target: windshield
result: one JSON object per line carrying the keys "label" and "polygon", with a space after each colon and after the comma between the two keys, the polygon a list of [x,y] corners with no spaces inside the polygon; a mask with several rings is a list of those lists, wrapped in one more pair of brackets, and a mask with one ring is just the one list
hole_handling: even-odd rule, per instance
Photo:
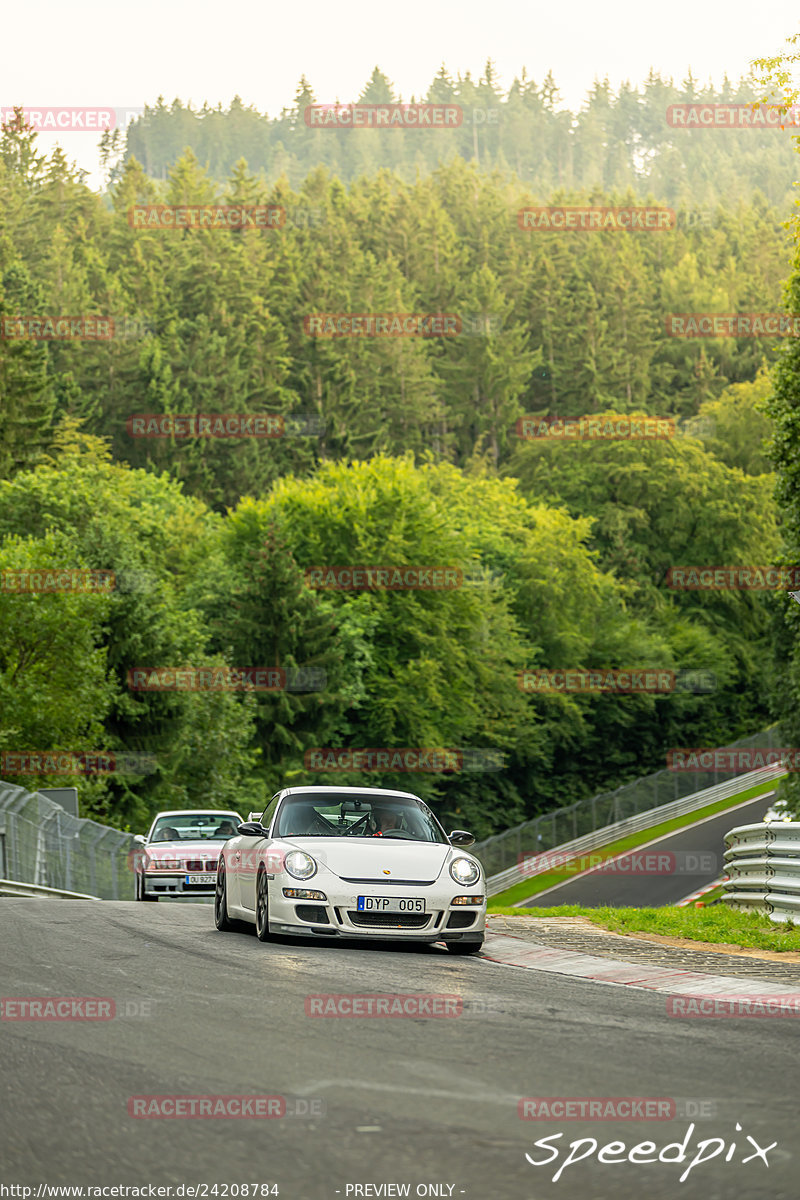
{"label": "windshield", "polygon": [[377,837],[448,844],[448,840],[441,826],[432,812],[423,802],[411,797],[361,797],[356,795],[299,793],[285,798],[279,811],[274,837]]}
{"label": "windshield", "polygon": [[226,840],[236,834],[240,819],[237,814],[221,812],[167,815],[157,820],[149,840],[151,843],[171,841]]}

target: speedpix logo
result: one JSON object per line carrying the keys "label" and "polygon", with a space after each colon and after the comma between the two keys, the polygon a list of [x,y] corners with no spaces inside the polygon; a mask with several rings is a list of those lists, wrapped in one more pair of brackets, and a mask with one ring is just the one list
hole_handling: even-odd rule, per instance
{"label": "speedpix logo", "polygon": [[[597,1140],[590,1137],[578,1139],[569,1143],[569,1152],[560,1164],[552,1177],[552,1182],[557,1182],[567,1167],[596,1156],[596,1163],[603,1165],[664,1163],[689,1164],[678,1178],[683,1184],[693,1169],[724,1154],[724,1162],[744,1165],[758,1158],[769,1168],[767,1156],[777,1145],[777,1141],[763,1147],[748,1134],[746,1138],[747,1145],[735,1139],[730,1144],[722,1137],[702,1139],[693,1145],[695,1124],[691,1122],[683,1139],[666,1144],[660,1151],[654,1141],[643,1141],[629,1148],[624,1141],[611,1141],[599,1148]],[[558,1161],[564,1144],[554,1145],[564,1134],[559,1132],[537,1140],[533,1146],[549,1154],[546,1158],[535,1158],[526,1152],[525,1159],[534,1167],[550,1166]],[[735,1132],[742,1132],[742,1125],[736,1121]]]}

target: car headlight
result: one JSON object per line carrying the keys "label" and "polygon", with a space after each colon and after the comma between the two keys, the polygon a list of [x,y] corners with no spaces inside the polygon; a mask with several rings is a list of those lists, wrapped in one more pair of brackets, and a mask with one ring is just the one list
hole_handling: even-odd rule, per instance
{"label": "car headlight", "polygon": [[476,883],[480,877],[480,869],[477,863],[471,859],[464,857],[456,857],[450,864],[450,873],[454,881],[462,885],[470,885]]}
{"label": "car headlight", "polygon": [[290,852],[285,856],[284,865],[287,872],[294,877],[300,879],[307,879],[313,876],[317,870],[317,865],[314,859],[303,851],[295,850]]}

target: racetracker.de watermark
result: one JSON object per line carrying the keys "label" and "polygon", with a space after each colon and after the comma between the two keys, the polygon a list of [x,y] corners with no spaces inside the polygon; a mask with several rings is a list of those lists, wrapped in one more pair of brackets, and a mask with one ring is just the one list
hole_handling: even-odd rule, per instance
{"label": "racetracker.de watermark", "polygon": [[667,571],[664,581],[666,587],[672,590],[709,590],[713,591],[736,590],[775,590],[800,588],[800,567],[753,565],[733,566],[694,565],[684,566],[671,566]]}
{"label": "racetracker.de watermark", "polygon": [[79,752],[53,750],[49,751],[0,751],[0,776],[19,776],[46,775],[90,776],[112,774],[139,775],[155,773],[157,766],[155,754],[145,752]]}
{"label": "racetracker.de watermark", "polygon": [[405,103],[386,103],[382,104],[311,104],[304,109],[304,121],[306,126],[313,129],[386,129],[436,130],[457,128],[463,124],[464,114],[462,107],[456,104]]}
{"label": "racetracker.de watermark", "polygon": [[352,748],[317,747],[306,750],[304,754],[304,765],[307,770],[320,771],[344,771],[441,772],[499,771],[505,768],[505,752],[489,748]]}
{"label": "racetracker.de watermark", "polygon": [[317,414],[217,413],[196,412],[191,414],[141,413],[131,415],[126,421],[126,431],[130,437],[158,439],[173,438],[178,440],[195,438],[218,439],[243,438],[267,439],[285,437],[317,437],[324,431],[324,422]]}
{"label": "racetracker.de watermark", "polygon": [[19,315],[12,317],[0,317],[0,340],[63,341],[111,341],[117,336],[114,317],[83,314],[72,316],[58,315]]}
{"label": "racetracker.de watermark", "polygon": [[521,208],[516,215],[519,230],[550,232],[573,232],[640,231],[655,232],[675,229],[677,224],[676,212],[671,208],[639,206],[613,207],[591,206],[548,206]]}
{"label": "racetracker.de watermark", "polygon": [[21,111],[22,125],[43,133],[88,132],[94,134],[118,128],[126,128],[129,122],[144,114],[144,108],[131,106],[67,107],[23,105],[0,107],[0,124],[20,128],[18,117]]}
{"label": "racetracker.de watermark", "polygon": [[595,853],[574,857],[558,852],[548,852],[532,855],[522,853],[518,855],[517,864],[520,874],[525,877],[538,875],[545,872],[556,871],[566,875],[577,875],[587,872],[619,876],[676,876],[693,875],[706,876],[719,870],[719,866],[716,854],[708,851],[688,851],[670,852],[650,850],[633,851],[605,859],[601,853]]}
{"label": "racetracker.de watermark", "polygon": [[763,748],[731,749],[707,747],[692,748],[673,748],[667,752],[667,769],[674,772],[707,772],[728,773],[738,775],[766,767],[773,767],[788,771],[800,770],[800,748]]}
{"label": "racetracker.de watermark", "polygon": [[372,566],[317,566],[306,568],[304,573],[306,585],[313,589],[328,589],[344,591],[373,590],[449,590],[460,588],[463,583],[463,572],[459,569],[447,566],[421,566],[376,565]]}
{"label": "racetracker.de watermark", "polygon": [[643,416],[635,417],[607,417],[588,414],[574,417],[541,417],[525,416],[518,419],[515,428],[517,435],[524,440],[582,440],[669,439],[675,437],[678,431],[675,419]]}
{"label": "racetracker.de watermark", "polygon": [[202,205],[188,205],[138,204],[129,207],[127,214],[128,224],[132,229],[145,230],[205,229],[212,230],[267,230],[283,228],[286,222],[286,210],[280,205],[243,205],[239,204],[223,205],[214,204]]}
{"label": "racetracker.de watermark", "polygon": [[623,1121],[642,1120],[651,1121],[674,1120],[677,1112],[676,1100],[665,1097],[528,1097],[518,1100],[518,1118],[524,1120],[600,1120]]}
{"label": "racetracker.de watermark", "polygon": [[718,1104],[713,1098],[681,1097],[607,1097],[586,1096],[582,1097],[525,1097],[518,1101],[518,1117],[522,1120],[551,1121],[557,1120],[598,1121],[653,1121],[683,1119],[709,1119],[717,1116]]}
{"label": "racetracker.de watermark", "polygon": [[692,339],[707,338],[800,337],[800,317],[783,313],[703,313],[688,313],[668,314],[665,318],[666,336]]}
{"label": "racetracker.de watermark", "polygon": [[519,690],[540,694],[593,693],[634,694],[645,693],[666,694],[680,692],[707,693],[717,689],[716,676],[710,671],[694,669],[666,670],[651,668],[606,669],[569,668],[553,669],[538,668],[517,673]]}
{"label": "racetracker.de watermark", "polygon": [[800,991],[782,993],[746,995],[674,995],[667,998],[666,1009],[667,1017],[704,1019],[779,1018],[800,1018]]}
{"label": "racetracker.de watermark", "polygon": [[349,337],[368,338],[397,337],[430,338],[459,336],[462,332],[462,321],[457,313],[349,312],[306,314],[303,318],[303,329],[306,335],[313,337]]}
{"label": "racetracker.de watermark", "polygon": [[[130,1118],[149,1120],[261,1119],[283,1119],[287,1118],[314,1119],[326,1116],[326,1103],[323,1098],[282,1095],[225,1095],[217,1094],[195,1095],[174,1094],[170,1095],[136,1095],[128,1098],[127,1111]],[[231,1190],[230,1195],[238,1194]]]}
{"label": "racetracker.de watermark", "polygon": [[698,129],[777,129],[786,128],[797,130],[800,126],[800,107],[741,103],[681,103],[668,105],[666,112],[666,123],[673,128]]}
{"label": "racetracker.de watermark", "polygon": [[129,316],[107,315],[101,316],[84,314],[79,316],[19,315],[12,317],[0,317],[0,340],[12,341],[122,341],[145,337],[153,334],[154,330],[150,322]]}
{"label": "racetracker.de watermark", "polygon": [[273,692],[286,691],[307,692],[324,690],[328,676],[323,668],[305,667],[283,669],[276,667],[165,667],[134,667],[127,670],[127,685],[130,690],[141,692]]}
{"label": "racetracker.de watermark", "polygon": [[393,1019],[429,1017],[436,1018],[460,1017],[463,1011],[463,998],[455,994],[422,993],[418,994],[389,993],[385,994],[326,994],[309,995],[305,997],[305,1014],[309,1017],[354,1019],[359,1018],[388,1018]]}
{"label": "racetracker.de watermark", "polygon": [[11,997],[0,997],[0,1021],[105,1021],[113,1019],[117,1014],[115,1001],[108,997],[49,997],[45,996]]}
{"label": "racetracker.de watermark", "polygon": [[0,569],[0,593],[20,594],[86,593],[95,594],[114,590],[116,581],[115,573],[107,570],[92,570],[80,568],[40,569]]}

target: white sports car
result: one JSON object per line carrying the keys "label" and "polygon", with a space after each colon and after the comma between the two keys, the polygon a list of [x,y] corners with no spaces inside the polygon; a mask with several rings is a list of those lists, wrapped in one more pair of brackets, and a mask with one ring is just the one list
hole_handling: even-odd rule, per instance
{"label": "white sports car", "polygon": [[135,898],[139,901],[157,901],[161,895],[214,895],[217,867],[221,845],[235,832],[242,820],[236,811],[211,810],[171,810],[157,814],[146,837],[137,836],[134,863],[136,883]]}
{"label": "white sports car", "polygon": [[284,789],[275,796],[262,814],[254,814],[222,848],[216,878],[215,923],[219,931],[234,928],[236,920],[255,924],[257,936],[264,942],[273,934],[443,942],[451,952],[463,954],[476,953],[483,945],[486,913],[485,881],[479,861],[461,849],[474,843],[472,834],[455,830],[448,836],[430,808],[414,794],[399,791],[353,787],[309,786]]}

